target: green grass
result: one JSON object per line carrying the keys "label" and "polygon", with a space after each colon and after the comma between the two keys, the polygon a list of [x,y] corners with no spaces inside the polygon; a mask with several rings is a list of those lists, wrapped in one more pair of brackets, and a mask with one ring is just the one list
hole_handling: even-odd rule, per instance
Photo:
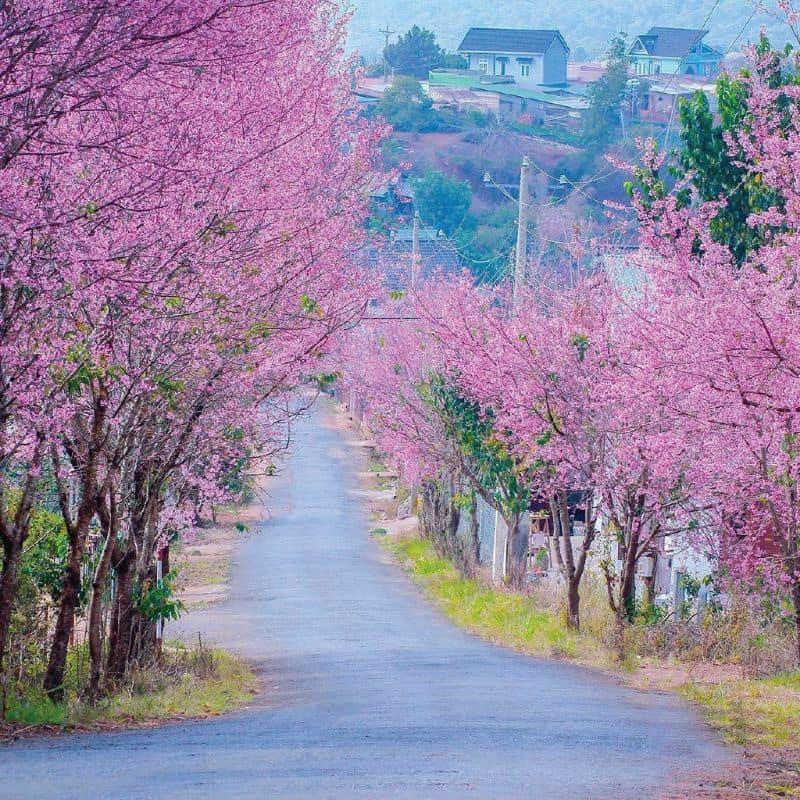
{"label": "green grass", "polygon": [[555,657],[577,658],[596,647],[587,638],[569,630],[558,616],[537,608],[530,598],[494,589],[476,580],[462,578],[449,562],[437,556],[430,543],[419,538],[382,540],[395,558],[408,569],[414,579],[443,612],[456,624],[493,642],[507,646],[528,654]]}
{"label": "green grass", "polygon": [[682,694],[702,708],[712,725],[719,729],[728,741],[735,744],[756,744],[775,748],[800,746],[800,672],[770,678],[732,681],[717,685],[688,684],[682,688]]}
{"label": "green grass", "polygon": [[56,726],[65,729],[114,725],[143,724],[181,718],[199,718],[218,715],[244,706],[258,689],[258,681],[253,672],[244,662],[221,650],[207,650],[205,658],[207,665],[203,670],[196,670],[192,657],[173,653],[166,655],[166,670],[149,669],[138,673],[124,689],[94,705],[72,698],[61,704],[54,704],[43,694],[29,692],[23,698],[11,696],[6,721],[23,727]]}

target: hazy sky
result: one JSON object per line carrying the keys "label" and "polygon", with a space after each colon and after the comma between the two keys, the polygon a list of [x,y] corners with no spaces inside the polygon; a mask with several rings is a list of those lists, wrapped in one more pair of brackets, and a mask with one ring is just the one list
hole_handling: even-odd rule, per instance
{"label": "hazy sky", "polygon": [[351,0],[355,10],[351,31],[351,45],[365,54],[378,54],[385,40],[379,30],[387,25],[394,31],[403,32],[416,23],[434,30],[443,46],[449,49],[456,49],[469,26],[536,28],[560,28],[572,48],[584,47],[591,53],[600,53],[611,36],[621,30],[631,35],[645,32],[652,25],[683,27],[701,27],[708,19],[709,43],[726,50],[734,41],[736,50],[744,42],[757,36],[761,25],[767,25],[777,44],[784,44],[788,36],[774,18],[755,12],[750,0],[720,0],[716,7],[713,0],[543,0]]}

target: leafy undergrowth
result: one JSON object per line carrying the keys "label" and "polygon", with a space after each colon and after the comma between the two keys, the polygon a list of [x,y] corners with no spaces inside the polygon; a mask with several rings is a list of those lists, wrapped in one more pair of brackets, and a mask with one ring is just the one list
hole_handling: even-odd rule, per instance
{"label": "leafy undergrowth", "polygon": [[720,730],[729,742],[741,745],[754,744],[774,748],[800,747],[800,672],[790,674],[763,679],[728,681],[716,685],[690,684],[682,688],[682,694],[702,707],[711,723]]}
{"label": "leafy undergrowth", "polygon": [[[166,653],[162,666],[139,670],[123,688],[93,705],[77,698],[71,698],[62,704],[54,704],[43,694],[31,691],[20,696],[10,695],[6,717],[7,738],[13,738],[21,730],[49,729],[76,730],[151,724],[171,720],[214,716],[240,708],[249,702],[258,690],[258,679],[246,663],[223,651],[203,648],[202,652],[171,649]],[[5,732],[0,722],[0,735]]]}
{"label": "leafy undergrowth", "polygon": [[453,622],[493,642],[511,647],[526,654],[577,659],[596,655],[599,646],[587,637],[568,630],[558,616],[536,607],[530,598],[494,589],[476,580],[463,578],[449,562],[437,556],[431,544],[419,538],[382,539],[395,557],[411,574],[415,580]]}

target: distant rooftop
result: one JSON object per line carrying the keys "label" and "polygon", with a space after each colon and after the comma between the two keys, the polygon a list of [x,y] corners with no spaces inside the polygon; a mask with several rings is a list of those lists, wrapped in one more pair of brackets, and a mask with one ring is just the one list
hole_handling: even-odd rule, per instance
{"label": "distant rooftop", "polygon": [[685,58],[708,34],[708,30],[664,27],[652,27],[646,34],[638,37],[637,41],[640,42],[650,56],[668,58]]}
{"label": "distant rooftop", "polygon": [[470,28],[458,49],[462,52],[484,53],[501,52],[524,54],[542,54],[546,52],[557,38],[569,49],[559,30],[537,30],[486,28]]}
{"label": "distant rooftop", "polygon": [[531,88],[527,88],[517,85],[513,80],[493,81],[484,80],[485,76],[475,72],[448,70],[435,70],[430,73],[429,82],[432,87],[451,87],[455,89],[494,93],[501,95],[517,97],[522,99],[543,102],[575,111],[584,111],[588,106],[585,84],[571,83],[548,85],[541,85]]}
{"label": "distant rooftop", "polygon": [[[410,235],[406,236],[406,232],[402,229],[391,239],[369,242],[356,256],[358,263],[369,270],[375,270],[381,275],[384,288],[388,291],[404,291],[410,289],[412,266],[412,243]],[[460,274],[463,268],[459,254],[453,242],[445,236],[432,235],[424,229],[420,232],[419,280],[423,282],[440,276]]]}

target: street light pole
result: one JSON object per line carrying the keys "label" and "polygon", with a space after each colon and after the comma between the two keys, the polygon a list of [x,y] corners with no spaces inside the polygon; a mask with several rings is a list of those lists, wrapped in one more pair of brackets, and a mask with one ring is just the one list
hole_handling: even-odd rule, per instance
{"label": "street light pole", "polygon": [[514,306],[516,307],[520,294],[526,282],[526,274],[528,227],[530,205],[528,201],[529,185],[530,161],[529,156],[524,156],[521,164],[519,191],[519,210],[515,265],[514,280]]}

